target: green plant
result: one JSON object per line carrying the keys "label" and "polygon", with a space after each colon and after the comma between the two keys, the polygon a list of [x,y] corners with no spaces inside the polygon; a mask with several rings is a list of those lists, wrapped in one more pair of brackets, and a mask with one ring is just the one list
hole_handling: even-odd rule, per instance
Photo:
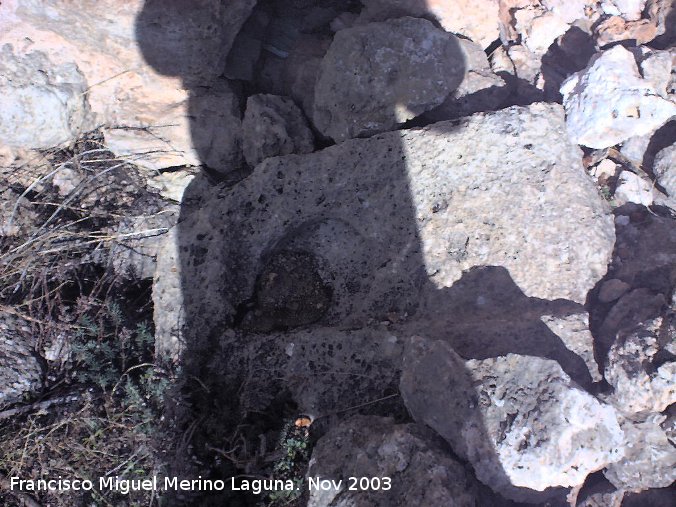
{"label": "green plant", "polygon": [[299,499],[303,492],[302,485],[311,450],[309,427],[305,425],[298,425],[294,421],[290,421],[283,427],[277,449],[282,453],[273,466],[273,479],[292,480],[295,486],[294,490],[282,490],[271,492],[268,498],[271,505],[287,505]]}

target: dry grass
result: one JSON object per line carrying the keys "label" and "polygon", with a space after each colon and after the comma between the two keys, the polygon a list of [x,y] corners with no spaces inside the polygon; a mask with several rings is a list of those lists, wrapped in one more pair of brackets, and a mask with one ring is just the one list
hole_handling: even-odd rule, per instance
{"label": "dry grass", "polygon": [[38,353],[67,336],[68,352],[58,361],[48,363],[44,391],[29,403],[0,411],[0,505],[48,505],[56,507],[131,505],[155,506],[157,500],[151,492],[136,492],[127,496],[105,491],[27,494],[7,493],[6,479],[13,476],[25,479],[51,478],[88,479],[98,482],[98,477],[117,476],[136,479],[154,472],[153,429],[162,411],[162,397],[167,375],[154,366],[152,328],[137,325],[150,316],[150,292],[138,290],[134,297],[129,297],[129,280],[120,280],[108,262],[108,248],[124,238],[116,231],[121,220],[137,212],[136,203],[147,195],[144,179],[129,159],[116,157],[104,147],[100,133],[92,132],[69,147],[34,153],[21,164],[0,168],[0,233],[0,311],[24,318],[32,325],[33,346]]}

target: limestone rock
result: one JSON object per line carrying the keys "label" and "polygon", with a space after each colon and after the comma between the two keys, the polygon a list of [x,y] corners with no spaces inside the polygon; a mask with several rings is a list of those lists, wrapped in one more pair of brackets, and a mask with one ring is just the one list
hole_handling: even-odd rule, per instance
{"label": "limestone rock", "polygon": [[654,167],[654,173],[656,176],[658,182],[664,189],[670,197],[676,197],[676,143],[659,152],[655,158]]}
{"label": "limestone rock", "polygon": [[295,153],[301,154],[313,152],[314,147],[313,136],[301,111],[291,99],[279,96],[261,94],[248,97],[246,109],[242,125],[243,149],[244,156],[248,164],[254,167],[266,158]]}
{"label": "limestone rock", "polygon": [[316,85],[313,115],[314,124],[323,134],[337,141],[355,137],[363,137],[389,130],[439,105],[461,82],[465,72],[463,56],[456,37],[437,28],[428,20],[407,17],[345,29],[337,33],[322,63]]}
{"label": "limestone rock", "polygon": [[438,22],[441,27],[448,32],[460,34],[470,39],[478,44],[484,49],[497,39],[499,34],[498,21],[498,0],[479,0],[471,1],[463,0],[451,2],[444,0],[427,0],[423,2],[416,0],[363,0],[365,8],[360,17],[360,21],[378,21],[403,16],[411,16],[425,18]]}
{"label": "limestone rock", "polygon": [[[477,504],[477,482],[467,473],[462,465],[451,457],[444,448],[443,442],[427,428],[414,424],[394,424],[391,419],[371,416],[356,416],[333,428],[318,441],[313,451],[307,476],[342,480],[342,486],[339,490],[311,491],[307,507],[349,507],[430,505],[456,507],[470,507]],[[373,488],[362,491],[348,491],[348,477],[390,477],[392,486],[387,491]]]}
{"label": "limestone rock", "polygon": [[568,31],[569,25],[564,20],[552,13],[547,12],[533,19],[528,29],[524,43],[535,55],[543,55],[557,38]]}
{"label": "limestone rock", "polygon": [[626,438],[625,455],[620,461],[609,465],[603,473],[616,488],[631,491],[641,491],[651,488],[662,488],[670,486],[676,479],[676,452],[660,424],[666,417],[661,415],[655,415],[642,422],[634,422],[626,419],[622,421],[621,426]]}
{"label": "limestone rock", "polygon": [[655,20],[643,19],[636,21],[627,21],[622,17],[618,15],[614,15],[599,23],[595,28],[594,32],[596,41],[599,47],[604,47],[616,42],[634,39],[639,44],[645,44],[652,41],[659,33],[659,28]]}
{"label": "limestone rock", "polygon": [[629,21],[637,20],[641,18],[641,15],[646,4],[646,0],[612,0],[612,2],[618,9],[624,18]]}
{"label": "limestone rock", "polygon": [[645,206],[649,206],[653,204],[653,185],[648,181],[640,177],[636,174],[630,171],[621,171],[618,180],[614,195],[617,204],[620,205],[630,202]]}
{"label": "limestone rock", "polygon": [[[615,238],[608,207],[581,166],[581,153],[565,139],[562,109],[556,105],[533,104],[436,124],[422,129],[383,134],[373,138],[346,142],[315,153],[267,159],[247,178],[234,187],[206,192],[199,210],[185,209],[177,233],[173,271],[182,273],[185,307],[181,313],[190,317],[190,330],[205,336],[218,325],[232,321],[237,307],[254,296],[257,279],[273,256],[284,251],[311,253],[318,276],[331,287],[331,304],[319,322],[360,326],[372,319],[385,320],[391,312],[414,315],[424,289],[444,291],[458,281],[473,266],[498,266],[505,270],[521,295],[552,300],[560,298],[583,304],[588,292],[606,271]],[[155,311],[174,318],[178,302],[170,291],[163,297],[162,278],[170,268],[166,266],[155,287]],[[476,151],[476,145],[490,146],[489,150]],[[180,280],[169,285],[181,287]]]}
{"label": "limestone rock", "polygon": [[511,354],[490,359],[465,361],[444,342],[415,337],[411,341],[405,353],[400,389],[407,407],[416,420],[431,427],[449,442],[456,453],[471,463],[478,479],[505,497],[520,501],[544,501],[547,497],[547,488],[577,486],[582,484],[588,474],[619,460],[623,455],[624,436],[612,407],[603,404],[574,384],[555,362],[535,357]]}
{"label": "limestone rock", "polygon": [[[105,0],[95,3],[85,0],[62,2],[58,0],[3,1],[0,10],[0,45],[10,41],[18,54],[41,50],[55,66],[76,64],[88,84],[87,97],[97,125],[104,125],[106,141],[119,155],[128,156],[138,165],[153,171],[168,167],[202,164],[202,147],[193,147],[192,138],[220,143],[228,140],[213,134],[231,132],[229,125],[215,124],[216,132],[198,130],[204,125],[192,125],[190,117],[202,113],[212,120],[237,121],[230,117],[228,100],[221,96],[213,102],[203,97],[203,87],[209,87],[224,70],[225,57],[237,32],[248,16],[256,0],[200,0],[196,2],[129,0],[124,2]],[[191,88],[199,103],[193,104]]]}
{"label": "limestone rock", "polygon": [[159,211],[138,216],[123,218],[119,224],[116,236],[116,240],[111,246],[110,257],[115,273],[123,277],[131,275],[135,279],[152,279],[155,271],[157,253],[163,240],[163,236],[175,225],[178,213],[177,206],[169,207]]}
{"label": "limestone rock", "polygon": [[676,361],[661,362],[659,352],[666,348],[665,339],[671,342],[676,339],[676,330],[667,328],[673,324],[662,316],[640,324],[632,329],[624,330],[618,334],[615,344],[611,347],[605,372],[605,378],[615,389],[609,400],[617,409],[628,417],[662,412],[671,404],[676,402]]}
{"label": "limestone rock", "polygon": [[11,147],[32,148],[47,148],[74,140],[83,132],[93,126],[90,116],[89,106],[85,92],[87,88],[87,82],[75,63],[56,65],[42,52],[35,51],[25,54],[15,50],[10,44],[3,44],[0,38],[0,122],[0,143]]}
{"label": "limestone rock", "polygon": [[29,341],[31,334],[31,328],[29,322],[4,310],[0,314],[0,407],[13,403],[21,401],[24,396],[35,392],[40,389],[42,382],[42,370]]}
{"label": "limestone rock", "polygon": [[676,104],[669,100],[660,97],[654,86],[640,75],[633,54],[621,46],[617,46],[596,56],[584,70],[573,75],[562,84],[561,89],[567,116],[567,123],[569,135],[576,143],[593,148],[604,148],[612,146],[634,136],[643,135],[654,131],[676,114]]}

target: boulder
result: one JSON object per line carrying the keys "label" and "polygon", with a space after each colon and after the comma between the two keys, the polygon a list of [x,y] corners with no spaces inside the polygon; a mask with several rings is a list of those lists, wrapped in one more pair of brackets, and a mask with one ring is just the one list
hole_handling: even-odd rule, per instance
{"label": "boulder", "polygon": [[637,417],[662,412],[671,404],[676,403],[676,361],[662,359],[668,355],[666,347],[674,347],[673,343],[676,339],[676,331],[673,320],[665,316],[642,322],[633,328],[621,330],[616,337],[616,341],[610,350],[604,377],[615,390],[609,399],[618,411],[629,417]]}
{"label": "boulder", "polygon": [[31,326],[29,322],[13,313],[3,310],[0,314],[0,408],[13,403],[23,401],[24,397],[36,392],[41,388],[43,373],[35,351],[30,341],[31,333]]}
{"label": "boulder", "polygon": [[633,172],[624,170],[620,172],[614,194],[614,198],[617,205],[622,205],[629,202],[645,206],[649,206],[653,204],[653,184],[648,180],[640,177]]}
{"label": "boulder", "polygon": [[[427,506],[471,507],[477,504],[477,485],[475,480],[458,461],[454,460],[445,449],[443,441],[422,425],[412,424],[394,424],[393,419],[371,416],[355,416],[333,428],[317,442],[314,448],[306,480],[319,478],[341,481],[341,487],[310,491],[307,507],[358,507],[375,506],[390,507],[418,505]],[[349,477],[362,478],[378,478],[371,481],[383,481],[386,476],[389,486],[371,486],[350,490]]]}
{"label": "boulder", "polygon": [[[233,187],[198,192],[201,200],[196,210],[186,205],[177,233],[165,248],[173,259],[160,270],[154,291],[156,318],[168,311],[167,319],[188,315],[190,331],[206,336],[234,319],[236,312],[244,318],[257,291],[257,279],[285,252],[301,252],[310,258],[306,294],[316,294],[312,280],[321,279],[330,289],[330,303],[317,323],[361,326],[369,322],[414,315],[425,290],[438,291],[450,288],[472,267],[495,266],[504,270],[523,298],[562,299],[584,304],[587,293],[606,271],[614,241],[612,220],[607,206],[580,164],[581,153],[565,139],[562,110],[559,105],[534,104],[432,125],[422,129],[388,133],[368,139],[354,140],[310,154],[275,157],[263,161],[250,176]],[[184,310],[180,311],[173,289],[164,294],[164,286],[183,289]]]}
{"label": "boulder", "polygon": [[23,149],[47,148],[75,140],[82,132],[93,127],[86,92],[88,86],[85,78],[75,63],[55,64],[43,52],[35,51],[24,54],[15,51],[11,44],[5,44],[0,40],[0,144]]}
{"label": "boulder", "polygon": [[566,120],[569,135],[574,142],[588,147],[600,149],[610,147],[634,136],[644,135],[654,131],[676,114],[676,103],[661,97],[651,82],[641,76],[633,54],[622,46],[617,46],[599,54],[591,60],[587,68],[573,75],[562,84],[561,89],[567,116]]}
{"label": "boulder", "polygon": [[248,164],[254,167],[266,158],[296,153],[301,154],[313,152],[314,147],[313,136],[301,111],[291,99],[275,95],[257,94],[248,98],[242,126],[243,150],[244,156]]}
{"label": "boulder", "polygon": [[603,404],[573,383],[555,362],[541,358],[514,354],[482,360],[464,361],[447,343],[414,337],[406,347],[400,386],[400,391],[407,407],[416,421],[428,425],[447,440],[457,454],[471,463],[479,480],[503,496],[518,501],[542,502],[550,495],[549,488],[579,486],[583,484],[587,475],[621,459],[624,453],[624,436],[612,407]]}
{"label": "boulder", "polygon": [[[230,107],[218,88],[214,93],[219,97],[213,102],[203,97],[203,93],[224,70],[225,59],[234,38],[256,0],[201,0],[197,2],[129,0],[122,3],[112,0],[94,3],[84,0],[64,2],[56,0],[8,0],[0,6],[0,46],[7,41],[16,44],[15,51],[22,59],[30,52],[42,51],[55,67],[76,64],[85,80],[88,100],[95,118],[94,124],[104,126],[106,141],[119,155],[128,156],[138,165],[153,171],[168,167],[202,164],[203,153],[192,145],[193,138],[219,142],[226,140],[208,131],[192,132],[191,115],[203,113],[212,120],[238,121],[230,116]],[[216,132],[232,131],[221,123],[213,126]],[[190,89],[195,89],[198,104],[193,104]]]}
{"label": "boulder", "polygon": [[637,492],[652,488],[664,488],[670,486],[676,479],[676,452],[665,431],[661,425],[666,417],[661,415],[653,415],[645,421],[635,422],[626,419],[621,422],[621,427],[625,435],[625,456],[620,460],[611,464],[604,470],[604,474],[614,486],[620,489]]}
{"label": "boulder", "polygon": [[499,0],[478,0],[472,1],[462,0],[451,2],[444,0],[363,0],[365,7],[360,17],[360,22],[378,21],[403,16],[409,16],[427,18],[438,23],[443,29],[451,33],[459,34],[470,39],[485,49],[499,37],[498,8]]}
{"label": "boulder", "polygon": [[667,193],[671,197],[676,197],[676,144],[674,144],[660,151],[655,158],[654,167],[653,171],[656,177],[657,181]]}
{"label": "boulder", "polygon": [[345,29],[337,33],[322,63],[315,90],[313,121],[320,132],[338,142],[355,137],[363,137],[394,129],[399,125],[441,104],[461,82],[465,72],[464,57],[456,37],[437,28],[428,20],[407,17]]}
{"label": "boulder", "polygon": [[639,20],[646,4],[646,0],[612,0],[612,2],[617,8],[620,12],[624,19],[631,21]]}

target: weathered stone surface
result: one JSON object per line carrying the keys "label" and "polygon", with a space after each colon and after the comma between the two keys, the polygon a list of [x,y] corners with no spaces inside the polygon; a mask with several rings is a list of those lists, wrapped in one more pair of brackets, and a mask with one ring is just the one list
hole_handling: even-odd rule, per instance
{"label": "weathered stone surface", "polygon": [[[412,424],[395,425],[391,419],[378,417],[356,416],[333,428],[317,442],[313,452],[307,476],[343,481],[341,488],[324,491],[311,491],[307,507],[323,507],[410,506],[414,505],[427,506],[472,507],[477,503],[477,483],[457,461],[453,460],[444,448],[442,441],[428,429],[420,425]],[[393,486],[387,490],[367,489],[363,491],[349,491],[348,477],[390,477]]]}
{"label": "weathered stone surface", "polygon": [[[107,147],[117,154],[127,156],[135,163],[142,166],[160,168],[170,160],[179,165],[205,165],[216,172],[225,173],[238,169],[242,161],[241,146],[241,116],[239,98],[227,81],[220,79],[207,88],[199,89],[192,93],[187,103],[178,108],[170,108],[155,115],[154,121],[163,126],[158,129],[110,128],[105,131]],[[147,158],[145,154],[159,151],[159,158],[153,163],[154,157]],[[187,104],[187,110],[180,109]],[[170,157],[181,157],[180,164],[178,159]]]}
{"label": "weathered stone surface", "polygon": [[92,127],[88,101],[86,96],[87,82],[75,63],[58,65],[53,64],[44,53],[35,51],[25,54],[15,51],[11,44],[5,44],[0,40],[0,143],[11,147],[32,148],[47,148],[73,140],[86,130]]}
{"label": "weathered stone surface", "polygon": [[313,117],[315,126],[325,135],[339,141],[355,137],[363,137],[389,130],[439,105],[462,81],[465,70],[463,54],[455,37],[437,28],[428,20],[407,17],[345,29],[337,33],[322,63],[315,89]]}
{"label": "weathered stone surface", "polygon": [[168,206],[160,211],[137,216],[123,218],[120,223],[116,235],[116,241],[111,245],[110,256],[110,261],[115,272],[123,277],[130,276],[135,279],[152,279],[155,272],[157,254],[163,241],[163,236],[175,225],[178,214],[177,206]]}
{"label": "weathered stone surface", "polygon": [[620,45],[594,56],[586,69],[575,74],[565,81],[561,87],[567,118],[568,131],[572,140],[579,144],[593,148],[604,148],[612,146],[634,136],[644,135],[657,129],[676,114],[676,104],[661,97],[651,83],[641,77],[633,54]]}
{"label": "weathered stone surface", "polygon": [[499,34],[498,21],[498,0],[478,0],[472,1],[462,0],[451,2],[444,0],[364,0],[365,10],[361,13],[360,21],[378,21],[403,16],[410,16],[428,18],[439,23],[441,27],[448,32],[460,34],[479,44],[484,49],[497,39]]}
{"label": "weathered stone surface", "polygon": [[662,412],[671,404],[676,402],[676,362],[672,360],[663,363],[661,357],[666,346],[665,340],[672,342],[676,339],[676,330],[667,328],[673,324],[663,316],[640,323],[633,328],[621,330],[617,336],[615,344],[611,347],[605,372],[605,378],[615,389],[609,400],[617,409],[628,417],[645,416],[649,414]]}
{"label": "weathered stone surface", "polygon": [[40,389],[42,381],[42,370],[29,340],[31,329],[29,322],[4,310],[0,314],[0,407],[20,401],[27,395]]}
{"label": "weathered stone surface", "polygon": [[[177,315],[174,295],[161,296],[165,281],[180,272],[186,281],[184,297],[192,317],[191,330],[206,336],[217,322],[231,321],[239,304],[255,295],[256,280],[272,256],[283,251],[310,253],[316,260],[318,274],[332,289],[331,303],[320,322],[362,325],[372,319],[385,320],[390,312],[414,315],[425,286],[434,290],[451,287],[472,266],[500,266],[507,271],[517,289],[529,297],[585,302],[586,294],[605,273],[614,240],[610,211],[581,167],[579,150],[566,141],[561,106],[538,104],[436,124],[423,129],[384,134],[370,139],[350,141],[309,155],[278,157],[262,162],[253,174],[231,189],[221,189],[206,195],[200,209],[186,214],[176,248],[188,248],[180,258],[175,256],[174,273],[166,267],[156,288],[155,311]],[[476,145],[490,146],[491,150],[477,151]],[[180,287],[180,280],[174,279],[168,286]]]}
{"label": "weathered stone surface", "polygon": [[676,143],[659,152],[656,157],[654,164],[654,173],[658,182],[664,189],[670,197],[676,197]]}
{"label": "weathered stone surface", "polygon": [[650,181],[642,178],[630,171],[621,171],[618,179],[616,188],[614,193],[614,197],[617,205],[622,205],[629,202],[639,204],[645,206],[649,206],[653,204],[653,186]]}
{"label": "weathered stone surface", "polygon": [[262,160],[274,156],[310,153],[314,148],[313,136],[301,111],[290,98],[272,95],[260,94],[248,97],[244,118],[242,124],[243,152],[248,164],[253,167],[259,164]]}
{"label": "weathered stone surface", "polygon": [[641,18],[641,14],[646,4],[646,0],[612,0],[612,2],[618,9],[624,18],[630,21],[637,20]]}
{"label": "weathered stone surface", "polygon": [[466,73],[459,87],[449,95],[443,103],[434,109],[423,114],[424,120],[430,122],[441,121],[469,115],[477,112],[497,110],[507,97],[510,90],[507,84],[503,78],[493,73],[485,53],[479,45],[465,39],[458,39],[465,57]]}
{"label": "weathered stone surface", "polygon": [[621,427],[625,435],[625,456],[619,461],[610,465],[604,470],[604,474],[616,488],[631,491],[641,491],[651,488],[661,488],[670,486],[676,479],[676,452],[660,424],[664,421],[665,416],[655,415],[642,422],[634,422],[626,419],[621,422]]}
{"label": "weathered stone surface", "polygon": [[599,47],[604,47],[616,42],[634,39],[638,44],[644,44],[653,40],[658,34],[659,28],[655,21],[646,19],[635,21],[627,21],[622,17],[618,15],[614,15],[600,22],[594,29],[595,39]]}
{"label": "weathered stone surface", "polygon": [[[12,42],[18,55],[37,50],[45,53],[54,66],[77,64],[88,85],[87,98],[96,117],[95,124],[105,126],[106,142],[122,155],[131,154],[134,162],[143,167],[153,170],[184,165],[201,165],[203,156],[199,148],[192,145],[193,133],[189,116],[203,112],[212,120],[231,118],[219,108],[230,109],[222,100],[192,104],[189,88],[210,86],[212,81],[222,73],[226,55],[235,36],[256,0],[240,0],[224,2],[217,0],[182,1],[106,0],[94,4],[86,0],[63,2],[56,0],[7,0],[0,7],[0,44]],[[227,139],[215,136],[207,130],[194,136],[219,143]],[[221,125],[215,131],[222,132],[229,127]]]}
{"label": "weathered stone surface", "polygon": [[624,436],[612,407],[603,404],[574,384],[555,362],[539,358],[512,354],[490,359],[465,361],[443,342],[416,337],[412,339],[405,352],[400,389],[407,407],[416,420],[431,427],[449,442],[456,453],[471,463],[478,479],[502,495],[515,500],[541,501],[547,498],[547,488],[581,485],[588,474],[620,459],[623,455]]}
{"label": "weathered stone surface", "polygon": [[396,330],[390,331],[383,327],[379,329],[345,330],[322,328],[285,332],[273,331],[265,335],[235,337],[240,345],[224,356],[221,363],[235,368],[242,364],[255,364],[258,371],[267,371],[267,375],[252,375],[239,392],[241,406],[253,412],[264,412],[278,393],[284,388],[288,390],[300,412],[320,417],[344,410],[361,403],[355,400],[370,401],[397,390],[404,340]]}

